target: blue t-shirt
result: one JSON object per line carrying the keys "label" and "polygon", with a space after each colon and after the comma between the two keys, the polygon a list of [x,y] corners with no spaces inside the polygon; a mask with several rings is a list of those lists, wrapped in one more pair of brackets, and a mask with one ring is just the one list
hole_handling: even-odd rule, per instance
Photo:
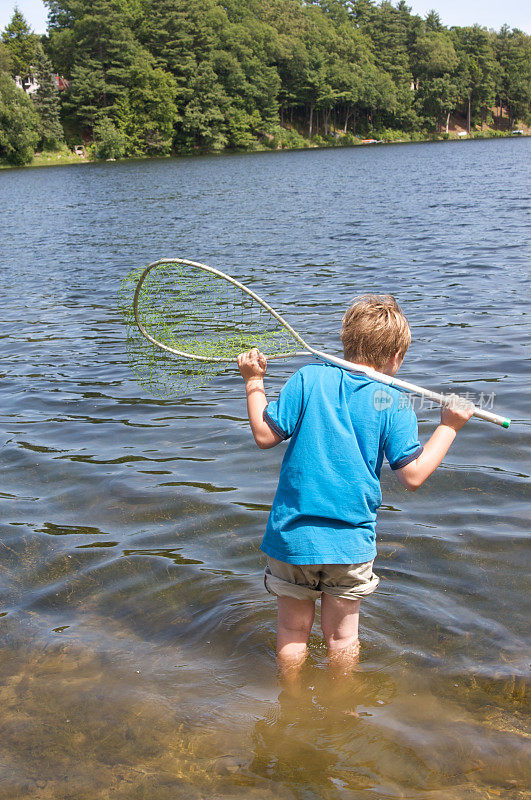
{"label": "blue t-shirt", "polygon": [[319,564],[362,563],[376,556],[375,537],[376,513],[381,501],[380,473],[384,453],[392,469],[397,469],[416,459],[423,450],[419,442],[416,415],[402,391],[332,365],[312,364],[302,368],[288,380],[276,401],[270,402],[264,412],[264,419],[275,433],[290,441],[281,466],[279,481],[261,548],[268,556],[292,564]]}

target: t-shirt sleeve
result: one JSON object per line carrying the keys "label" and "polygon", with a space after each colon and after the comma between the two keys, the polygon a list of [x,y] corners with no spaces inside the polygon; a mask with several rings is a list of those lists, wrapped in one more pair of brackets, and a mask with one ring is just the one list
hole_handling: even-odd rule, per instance
{"label": "t-shirt sleeve", "polygon": [[392,470],[396,470],[405,466],[417,458],[422,453],[423,448],[420,444],[418,434],[418,422],[413,408],[409,405],[403,408],[399,408],[393,416],[391,422],[388,434],[384,444],[384,451]]}
{"label": "t-shirt sleeve", "polygon": [[296,427],[302,412],[303,404],[303,380],[300,370],[293,375],[289,379],[282,389],[278,399],[270,402],[264,410],[263,415],[264,420],[274,432],[283,439],[287,439],[291,437]]}

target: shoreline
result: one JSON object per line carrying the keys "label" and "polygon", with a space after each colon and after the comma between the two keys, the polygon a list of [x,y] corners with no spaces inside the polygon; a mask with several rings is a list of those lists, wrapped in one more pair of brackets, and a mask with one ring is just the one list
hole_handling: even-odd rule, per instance
{"label": "shoreline", "polygon": [[255,148],[237,149],[226,148],[221,150],[209,149],[179,152],[158,156],[137,156],[118,159],[91,159],[85,156],[78,156],[71,152],[61,151],[56,155],[52,152],[36,155],[30,164],[17,165],[0,162],[0,170],[39,168],[88,164],[99,164],[112,162],[121,163],[132,161],[157,160],[217,155],[271,153],[316,150],[325,150],[392,145],[423,144],[454,142],[466,142],[482,140],[517,139],[530,138],[531,134],[527,132],[516,135],[510,132],[476,131],[468,136],[446,135],[439,134],[420,139],[372,140],[360,140],[343,144],[339,141],[335,143],[313,144],[309,142],[306,146],[272,148],[262,145]]}

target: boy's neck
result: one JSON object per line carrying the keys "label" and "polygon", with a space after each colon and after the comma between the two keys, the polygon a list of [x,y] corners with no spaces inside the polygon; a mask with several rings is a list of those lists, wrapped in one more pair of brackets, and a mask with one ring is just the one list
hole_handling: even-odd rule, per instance
{"label": "boy's neck", "polygon": [[[352,362],[369,367],[374,370],[387,375],[391,377],[395,375],[401,366],[403,358],[399,353],[389,359],[383,366],[379,367],[371,363],[362,361]],[[345,359],[350,360],[346,354],[345,355]]]}

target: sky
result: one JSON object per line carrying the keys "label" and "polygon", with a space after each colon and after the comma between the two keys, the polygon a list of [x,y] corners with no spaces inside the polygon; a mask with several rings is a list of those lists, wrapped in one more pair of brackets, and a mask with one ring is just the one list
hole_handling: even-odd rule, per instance
{"label": "sky", "polygon": [[[464,26],[478,23],[483,26],[497,30],[505,23],[512,28],[518,28],[531,34],[531,3],[527,0],[470,0],[406,0],[413,12],[423,17],[434,7],[437,11],[444,25]],[[14,7],[16,4],[34,31],[39,34],[46,32],[47,11],[41,0],[0,0],[0,30],[4,29],[11,19]]]}

